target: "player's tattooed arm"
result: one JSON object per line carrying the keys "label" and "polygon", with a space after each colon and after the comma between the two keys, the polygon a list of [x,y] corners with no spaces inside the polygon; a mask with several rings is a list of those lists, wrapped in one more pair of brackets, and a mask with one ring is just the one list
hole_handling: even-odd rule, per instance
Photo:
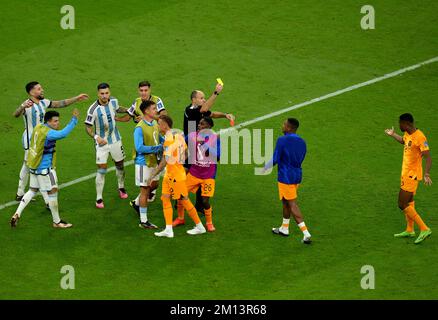
{"label": "player's tattooed arm", "polygon": [[122,117],[115,117],[115,120],[119,122],[128,122],[130,121],[132,117],[128,114],[127,114]]}
{"label": "player's tattooed arm", "polygon": [[118,113],[128,113],[128,108],[126,108],[121,106],[120,105],[116,111]]}
{"label": "player's tattooed arm", "polygon": [[20,105],[13,113],[14,117],[18,117],[22,115],[23,115],[24,112],[26,108],[32,107],[33,103],[34,102],[30,99],[28,99]]}
{"label": "player's tattooed arm", "polygon": [[62,100],[56,101],[52,101],[51,103],[51,107],[56,108],[61,108],[66,107],[72,104],[81,101],[86,100],[90,97],[86,94],[80,94],[78,96]]}
{"label": "player's tattooed arm", "polygon": [[385,132],[387,135],[392,137],[397,141],[402,144],[404,144],[403,137],[402,137],[395,133],[394,127],[390,128],[392,129],[386,129]]}
{"label": "player's tattooed arm", "polygon": [[422,152],[422,157],[425,158],[426,162],[424,178],[424,183],[427,185],[431,185],[432,183],[432,181],[430,177],[430,172],[432,165],[432,156],[431,158],[430,150],[427,150]]}
{"label": "player's tattooed arm", "polygon": [[152,173],[149,179],[148,180],[147,185],[151,185],[152,181],[165,167],[167,163],[166,161],[166,157],[163,156],[159,164],[155,170]]}

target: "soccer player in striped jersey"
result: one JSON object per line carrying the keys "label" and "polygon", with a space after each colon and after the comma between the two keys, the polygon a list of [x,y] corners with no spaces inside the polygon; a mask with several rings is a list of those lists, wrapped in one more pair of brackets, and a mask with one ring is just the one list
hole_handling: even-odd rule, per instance
{"label": "soccer player in striped jersey", "polygon": [[88,110],[85,122],[87,134],[95,141],[97,170],[96,181],[96,208],[100,209],[104,208],[103,196],[103,192],[105,180],[105,176],[107,172],[107,161],[110,154],[116,166],[116,174],[118,181],[118,190],[120,198],[125,199],[128,197],[124,186],[125,178],[124,162],[125,156],[120,133],[116,125],[115,116],[116,113],[126,113],[127,109],[123,107],[119,106],[117,99],[111,96],[109,83],[102,83],[97,86],[98,94],[98,100],[91,105]]}
{"label": "soccer player in striped jersey", "polygon": [[278,235],[285,236],[289,236],[289,227],[290,217],[292,216],[300,229],[303,233],[303,244],[311,244],[311,236],[303,219],[303,216],[297,203],[297,190],[302,180],[302,170],[301,166],[306,154],[306,143],[296,132],[299,126],[299,121],[294,118],[288,118],[283,124],[282,128],[284,135],[278,138],[274,152],[273,159],[266,164],[265,171],[274,165],[278,165],[278,178],[279,198],[283,204],[283,224],[278,228],[272,228],[272,232]]}
{"label": "soccer player in striped jersey", "polygon": [[[25,89],[28,95],[28,99],[23,102],[15,111],[13,114],[16,118],[23,116],[24,124],[24,131],[22,137],[22,144],[24,151],[24,161],[20,171],[18,187],[16,195],[16,201],[20,201],[25,193],[25,189],[29,179],[29,169],[26,164],[30,142],[34,128],[38,125],[43,123],[44,116],[47,108],[63,108],[76,102],[88,99],[88,95],[84,94],[79,94],[78,96],[62,100],[50,100],[45,98],[43,87],[37,81],[33,81],[26,84]],[[48,198],[47,193],[41,192],[47,205],[48,205]]]}
{"label": "soccer player in striped jersey", "polygon": [[139,97],[136,98],[129,109],[127,111],[128,114],[115,120],[123,122],[128,122],[131,118],[137,123],[143,119],[143,115],[140,108],[141,103],[145,101],[151,101],[155,103],[157,111],[157,114],[154,120],[158,120],[158,115],[168,115],[163,102],[161,98],[157,96],[151,94],[151,83],[148,81],[141,81],[138,86]]}
{"label": "soccer player in striped jersey", "polygon": [[206,230],[199,217],[195,208],[188,197],[188,192],[186,184],[186,173],[183,165],[186,157],[187,147],[183,134],[172,130],[173,122],[169,116],[165,115],[160,115],[158,122],[160,133],[165,136],[163,156],[158,166],[153,172],[148,180],[147,185],[151,185],[155,177],[166,167],[166,171],[162,185],[162,194],[161,198],[163,205],[163,210],[166,226],[164,230],[160,232],[156,232],[154,236],[173,238],[174,236],[172,224],[173,214],[171,199],[176,200],[180,200],[184,208],[195,223],[195,227],[186,233],[193,235],[204,234]]}
{"label": "soccer player in striped jersey", "polygon": [[56,141],[67,137],[77,124],[79,115],[79,111],[74,109],[72,118],[68,125],[62,130],[58,130],[59,126],[59,113],[56,111],[48,111],[44,116],[44,124],[40,124],[35,127],[32,134],[27,162],[30,172],[30,190],[24,195],[16,212],[12,217],[10,223],[12,228],[16,227],[19,220],[24,209],[36,194],[40,190],[48,193],[49,201],[49,205],[52,215],[54,228],[70,228],[72,224],[62,220],[59,215],[57,190],[58,191],[56,168]]}

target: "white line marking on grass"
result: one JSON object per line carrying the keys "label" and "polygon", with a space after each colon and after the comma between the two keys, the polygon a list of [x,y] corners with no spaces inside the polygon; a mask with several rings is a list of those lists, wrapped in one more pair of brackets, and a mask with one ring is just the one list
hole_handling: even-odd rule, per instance
{"label": "white line marking on grass", "polygon": [[[300,103],[253,119],[248,121],[243,122],[233,127],[222,130],[222,132],[230,130],[237,129],[271,118],[296,109],[340,95],[344,93],[388,79],[392,78],[409,71],[412,71],[421,67],[438,61],[438,56],[430,59],[398,70],[373,79],[347,87],[343,89]],[[91,174],[71,181],[60,185],[59,188],[60,189],[85,181],[95,177],[96,173]],[[0,210],[13,205],[17,204],[16,200],[0,205]],[[131,160],[125,163],[125,167],[131,165],[135,162]],[[112,167],[107,170],[110,171],[114,171],[116,167]]]}

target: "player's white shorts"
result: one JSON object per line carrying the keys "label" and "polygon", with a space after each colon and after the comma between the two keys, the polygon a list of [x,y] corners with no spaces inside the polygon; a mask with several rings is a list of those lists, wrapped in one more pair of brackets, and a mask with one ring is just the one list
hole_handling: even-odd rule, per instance
{"label": "player's white shorts", "polygon": [[58,188],[58,181],[56,171],[53,169],[49,169],[45,171],[42,172],[45,174],[35,174],[31,172],[30,173],[30,182],[29,184],[30,188],[38,189],[41,191],[46,191],[46,192],[50,191],[54,188]]}
{"label": "player's white shorts", "polygon": [[108,160],[109,155],[110,153],[112,158],[115,162],[119,162],[125,159],[125,155],[122,143],[122,141],[120,140],[112,144],[107,144],[103,146],[100,146],[96,145],[96,164],[106,164]]}
{"label": "player's white shorts", "polygon": [[[143,166],[136,164],[135,167],[135,180],[136,186],[140,187],[141,186],[145,187],[148,186],[147,183],[148,180],[157,166],[153,167]],[[159,181],[161,175],[157,175],[152,181]]]}

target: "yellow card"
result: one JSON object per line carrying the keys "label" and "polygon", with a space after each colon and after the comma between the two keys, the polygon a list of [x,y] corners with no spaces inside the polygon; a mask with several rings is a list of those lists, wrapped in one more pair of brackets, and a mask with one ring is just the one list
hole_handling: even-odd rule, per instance
{"label": "yellow card", "polygon": [[216,80],[218,81],[216,82],[222,86],[224,85],[223,80],[222,82],[221,78],[217,78]]}

